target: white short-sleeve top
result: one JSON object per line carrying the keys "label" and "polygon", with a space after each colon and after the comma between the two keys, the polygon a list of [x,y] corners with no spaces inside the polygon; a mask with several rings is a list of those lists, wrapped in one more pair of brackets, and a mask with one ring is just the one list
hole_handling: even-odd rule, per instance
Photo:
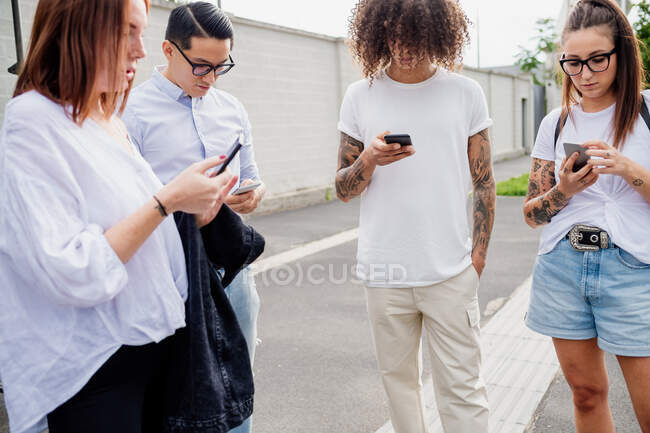
{"label": "white short-sleeve top", "polygon": [[[601,174],[595,184],[572,197],[569,203],[543,229],[540,241],[539,254],[549,253],[569,231],[573,225],[582,224],[598,227],[608,232],[613,242],[633,255],[639,260],[645,263],[650,263],[650,239],[647,235],[650,224],[650,204],[631,186],[622,177],[609,174]],[[581,144],[590,140],[600,140],[611,145],[615,110],[614,104],[598,112],[584,112],[580,104],[571,109],[571,113],[555,145],[554,140],[555,129],[560,115],[559,107],[548,114],[541,123],[532,157],[555,162],[555,181],[559,184],[559,169],[565,156],[564,142]],[[621,153],[650,171],[650,131],[640,115],[632,131],[623,144]],[[643,91],[646,104],[650,102],[650,91]]]}

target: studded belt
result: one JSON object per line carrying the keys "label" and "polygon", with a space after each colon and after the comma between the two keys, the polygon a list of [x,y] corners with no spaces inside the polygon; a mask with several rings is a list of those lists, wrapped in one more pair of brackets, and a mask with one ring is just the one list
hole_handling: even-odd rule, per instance
{"label": "studded belt", "polygon": [[573,248],[578,251],[598,251],[600,248],[605,249],[615,246],[610,242],[610,238],[607,232],[597,227],[582,225],[574,225],[566,236]]}

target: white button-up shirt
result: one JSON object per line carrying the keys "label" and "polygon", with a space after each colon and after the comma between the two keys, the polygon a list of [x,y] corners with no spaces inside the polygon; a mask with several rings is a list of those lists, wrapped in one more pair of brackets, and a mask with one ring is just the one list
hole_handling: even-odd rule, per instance
{"label": "white button-up shirt", "polygon": [[46,427],[45,416],[80,390],[97,370],[123,345],[140,345],[162,340],[184,325],[184,300],[187,295],[187,278],[181,241],[172,218],[166,218],[126,264],[122,263],[104,236],[105,231],[143,206],[163,186],[136,150],[130,154],[96,123],[89,119],[79,126],[70,119],[64,108],[32,90],[13,99],[7,105],[0,143],[0,335],[0,370],[11,429],[15,433],[39,431]]}
{"label": "white button-up shirt", "polygon": [[129,96],[127,106],[122,118],[126,125],[131,138],[163,183],[167,183],[189,166],[208,157],[229,154],[241,133],[244,138],[243,147],[227,168],[241,179],[260,179],[254,156],[251,128],[247,113],[242,104],[233,96],[219,89],[211,88],[205,97],[191,98],[181,89],[161,74],[162,66],[158,66],[154,71],[151,79],[136,87]]}

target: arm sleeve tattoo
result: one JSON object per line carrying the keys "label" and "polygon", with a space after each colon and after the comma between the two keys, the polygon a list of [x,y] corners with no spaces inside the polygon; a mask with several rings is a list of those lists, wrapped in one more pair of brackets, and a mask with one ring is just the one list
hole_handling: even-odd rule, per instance
{"label": "arm sleeve tattoo", "polygon": [[366,172],[368,168],[362,159],[359,157],[364,149],[363,143],[344,133],[341,133],[340,144],[338,158],[338,167],[336,175],[335,183],[337,195],[341,200],[346,201],[361,193],[369,183],[370,177]]}
{"label": "arm sleeve tattoo", "polygon": [[556,215],[568,204],[569,200],[564,194],[557,189],[555,177],[555,162],[534,158],[530,174],[527,197],[524,206],[526,220],[528,224],[534,227],[548,224],[555,215]]}
{"label": "arm sleeve tattoo", "polygon": [[488,130],[486,129],[469,138],[468,153],[470,169],[474,189],[473,196],[473,248],[472,252],[477,254],[484,259],[486,258],[488,246],[490,239],[494,221],[495,204],[496,200],[495,185],[493,174],[491,159],[491,148]]}

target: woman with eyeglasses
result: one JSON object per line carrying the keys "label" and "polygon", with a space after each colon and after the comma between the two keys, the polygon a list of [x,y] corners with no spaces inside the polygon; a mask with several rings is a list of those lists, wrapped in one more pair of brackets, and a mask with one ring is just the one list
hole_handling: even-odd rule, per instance
{"label": "woman with eyeglasses", "polygon": [[237,178],[227,174],[214,177],[207,173],[224,159],[218,156],[192,166],[163,186],[133,145],[116,113],[124,105],[139,59],[145,56],[142,35],[147,19],[148,0],[40,0],[35,15],[29,52],[20,74],[13,99],[7,104],[0,142],[0,327],[0,374],[12,433],[39,432],[49,425],[50,433],[89,432],[161,432],[160,385],[174,332],[185,325],[185,301],[188,283],[181,241],[171,213],[178,211],[207,215],[218,209]]}
{"label": "woman with eyeglasses", "polygon": [[[615,354],[622,369],[639,423],[644,433],[650,432],[650,267],[650,119],[647,110],[650,94],[641,91],[643,73],[638,42],[624,13],[613,0],[580,0],[570,13],[562,35],[562,56],[560,64],[564,74],[562,107],[551,112],[542,122],[535,145],[527,198],[524,205],[525,220],[533,228],[544,227],[534,270],[530,303],[526,321],[529,328],[552,337],[560,364],[573,394],[575,421],[577,432],[615,432],[608,401],[608,380],[604,352]],[[589,158],[584,166],[580,167],[579,153],[564,149],[579,144]]]}

